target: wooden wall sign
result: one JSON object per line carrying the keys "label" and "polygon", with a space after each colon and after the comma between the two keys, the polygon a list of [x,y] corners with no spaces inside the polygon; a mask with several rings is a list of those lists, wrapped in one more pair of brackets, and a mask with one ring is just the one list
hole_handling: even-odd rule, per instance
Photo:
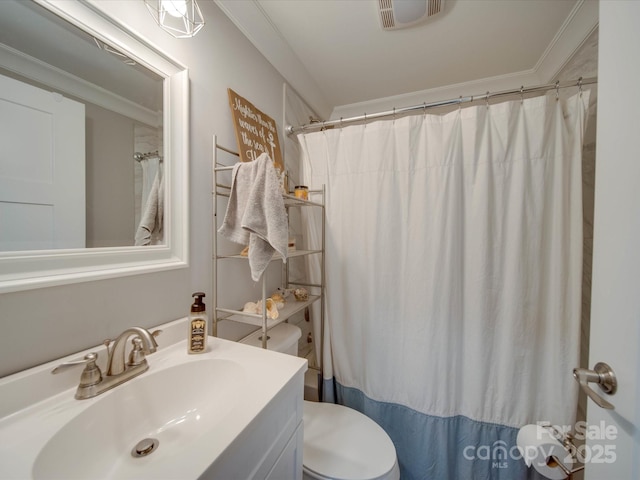
{"label": "wooden wall sign", "polygon": [[262,112],[251,103],[232,90],[228,89],[229,102],[232,115],[237,143],[241,161],[246,162],[254,160],[263,153],[268,153],[279,171],[283,172],[284,168],[276,124],[272,118]]}

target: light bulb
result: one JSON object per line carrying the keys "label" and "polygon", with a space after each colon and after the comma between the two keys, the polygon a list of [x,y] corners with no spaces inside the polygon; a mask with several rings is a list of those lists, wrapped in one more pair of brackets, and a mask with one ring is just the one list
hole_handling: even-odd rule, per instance
{"label": "light bulb", "polygon": [[187,4],[186,0],[161,0],[161,9],[170,15],[174,17],[178,18],[186,16],[187,10]]}

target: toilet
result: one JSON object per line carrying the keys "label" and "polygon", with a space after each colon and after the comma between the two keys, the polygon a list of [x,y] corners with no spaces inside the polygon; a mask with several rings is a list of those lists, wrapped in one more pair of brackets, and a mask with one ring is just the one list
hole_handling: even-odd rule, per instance
{"label": "toilet", "polygon": [[[374,421],[356,410],[340,405],[305,400],[303,415],[304,428],[303,453],[303,480],[399,480],[400,477],[395,448],[387,433]],[[296,356],[301,331],[298,327],[287,323],[281,323],[268,332],[268,349]],[[260,330],[242,339],[241,343],[262,347]]]}

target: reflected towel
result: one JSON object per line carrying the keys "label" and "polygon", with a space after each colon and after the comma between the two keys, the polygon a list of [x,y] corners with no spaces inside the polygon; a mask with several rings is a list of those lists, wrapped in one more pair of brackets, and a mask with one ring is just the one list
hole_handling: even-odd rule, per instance
{"label": "reflected towel", "polygon": [[135,246],[142,246],[163,243],[163,229],[164,183],[159,172],[157,172],[149,194],[143,215],[135,235]]}
{"label": "reflected towel", "polygon": [[228,205],[222,225],[218,230],[221,235],[234,242],[249,246],[249,262],[253,281],[258,281],[271,260],[275,252],[280,253],[285,263],[288,250],[288,221],[278,177],[270,157],[265,152],[252,162],[240,162],[235,165],[232,174],[231,190]]}

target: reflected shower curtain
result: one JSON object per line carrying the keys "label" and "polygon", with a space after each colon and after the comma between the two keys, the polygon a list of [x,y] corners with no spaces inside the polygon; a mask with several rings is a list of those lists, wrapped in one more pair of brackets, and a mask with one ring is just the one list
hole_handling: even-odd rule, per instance
{"label": "reflected shower curtain", "polygon": [[164,188],[162,162],[159,156],[146,158],[139,161],[142,171],[142,184],[140,218],[136,219],[135,246],[141,246],[163,244],[164,204]]}
{"label": "reflected shower curtain", "polygon": [[[571,371],[579,362],[582,247],[581,149],[588,102],[588,91],[565,100],[543,97],[461,109],[445,115],[418,115],[301,135],[303,180],[311,189],[326,185],[326,316],[324,358],[325,385],[334,389],[337,401],[362,411],[383,426],[396,446],[403,479],[463,480],[488,479],[516,480],[530,476],[514,445],[518,429],[525,424],[546,421],[556,425],[574,425],[578,390]],[[316,237],[320,231],[316,222],[307,234]]]}

